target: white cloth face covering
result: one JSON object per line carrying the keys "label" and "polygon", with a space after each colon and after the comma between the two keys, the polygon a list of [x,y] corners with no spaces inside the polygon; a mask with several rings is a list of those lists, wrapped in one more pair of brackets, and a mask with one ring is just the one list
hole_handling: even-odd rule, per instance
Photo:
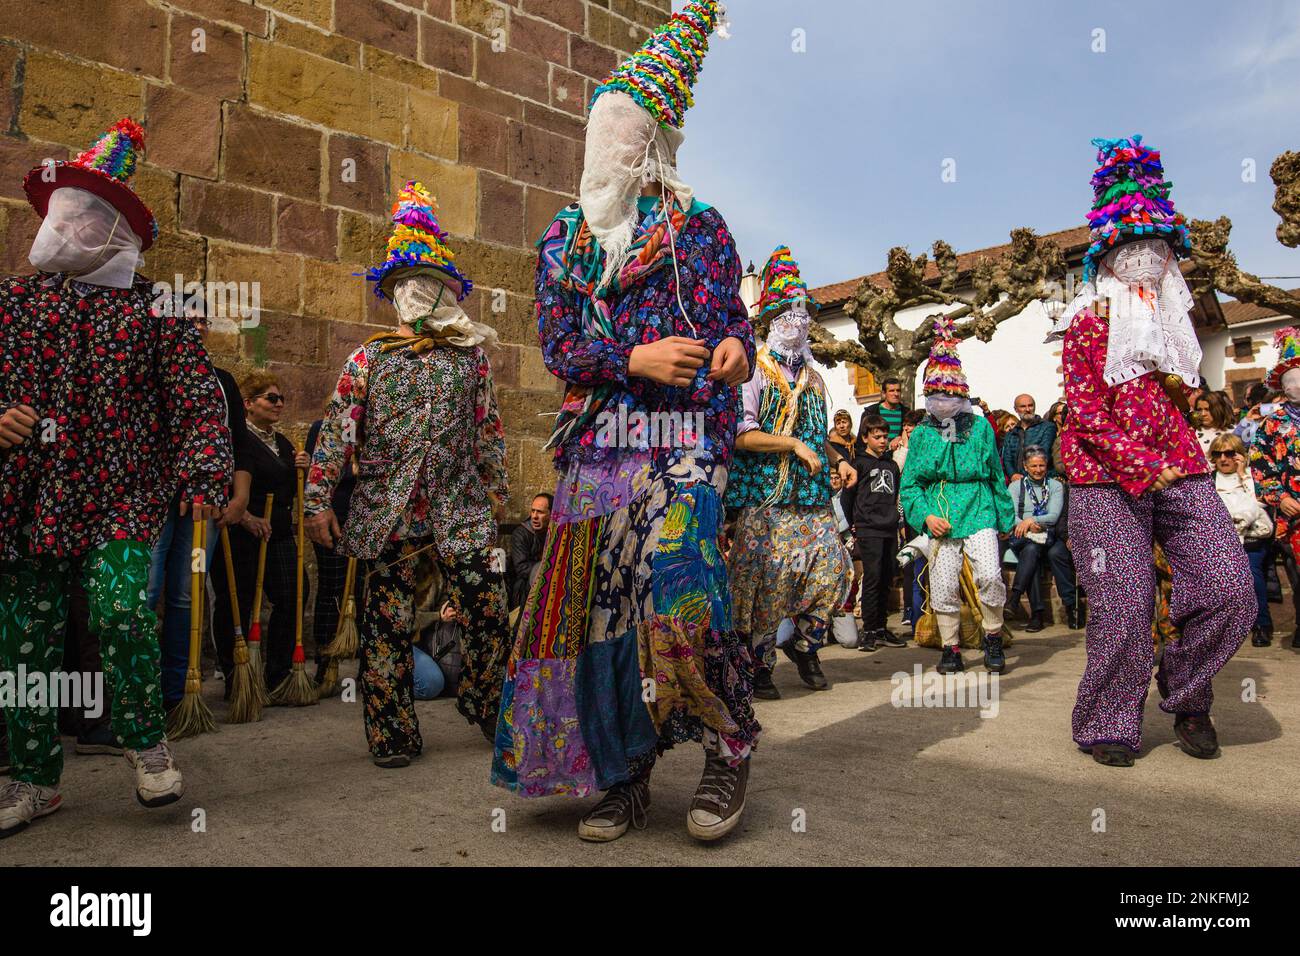
{"label": "white cloth face covering", "polygon": [[130,288],[140,261],[140,241],[119,210],[105,200],[86,190],[74,187],[61,187],[51,193],[46,214],[29,253],[29,261],[41,272],[66,273],[85,283],[114,288]]}
{"label": "white cloth face covering", "polygon": [[499,340],[496,331],[490,327],[472,320],[456,301],[456,297],[438,277],[424,272],[395,281],[393,292],[394,305],[402,322],[412,326],[423,318],[425,328],[444,335],[455,345],[469,347],[485,342],[494,347]]}
{"label": "white cloth face covering", "polygon": [[965,412],[971,412],[972,408],[968,398],[939,394],[925,396],[925,405],[927,412],[940,422],[954,420],[956,416]]}
{"label": "white cloth face covering", "polygon": [[806,362],[814,360],[808,345],[808,337],[811,324],[811,317],[805,304],[797,303],[773,319],[765,343],[771,349],[788,358],[799,356]]}
{"label": "white cloth face covering", "polygon": [[605,267],[599,285],[605,285],[624,265],[638,220],[637,201],[644,184],[657,181],[673,191],[684,209],[689,209],[695,192],[681,181],[674,164],[683,136],[679,130],[662,126],[629,95],[620,91],[608,91],[600,96],[592,107],[587,126],[583,175],[580,183],[579,200],[585,219],[605,254]]}
{"label": "white cloth face covering", "polygon": [[1177,375],[1193,388],[1200,384],[1199,367],[1202,353],[1190,315],[1195,302],[1178,266],[1172,247],[1162,239],[1132,241],[1110,251],[1101,261],[1096,282],[1085,283],[1053,327],[1048,342],[1062,337],[1078,313],[1102,298],[1108,303],[1110,328],[1103,377],[1110,386],[1116,386],[1156,370]]}

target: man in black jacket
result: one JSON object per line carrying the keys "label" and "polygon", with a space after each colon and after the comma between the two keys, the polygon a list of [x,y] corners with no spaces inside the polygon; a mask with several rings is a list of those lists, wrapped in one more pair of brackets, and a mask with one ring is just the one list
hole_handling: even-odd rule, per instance
{"label": "man in black jacket", "polygon": [[904,646],[907,642],[887,629],[888,593],[895,575],[899,520],[898,497],[900,473],[897,465],[889,455],[889,427],[881,416],[871,416],[863,420],[864,450],[855,463],[858,479],[854,486],[845,489],[841,496],[841,502],[854,533],[863,570],[860,583],[863,632],[858,646],[861,651],[874,651],[881,643],[891,646]]}
{"label": "man in black jacket", "polygon": [[532,578],[532,572],[540,560],[549,522],[553,496],[548,493],[540,493],[532,500],[528,520],[520,524],[512,533],[510,547],[509,606],[512,611],[522,605],[526,599]]}

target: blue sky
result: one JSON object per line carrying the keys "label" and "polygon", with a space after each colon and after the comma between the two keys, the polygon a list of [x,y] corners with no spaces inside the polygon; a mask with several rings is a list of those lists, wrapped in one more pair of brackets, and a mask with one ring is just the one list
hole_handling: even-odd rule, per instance
{"label": "blue sky", "polygon": [[[844,0],[731,0],[731,40],[713,38],[687,122],[678,168],[702,198],[723,212],[737,238],[742,257],[760,266],[777,243],[789,243],[811,287],[884,269],[887,249],[901,244],[918,254],[943,237],[960,252],[1006,242],[1010,229],[1024,224],[1044,233],[1083,224],[1095,154],[1090,139],[1139,133],[1162,153],[1175,204],[1191,218],[1232,217],[1232,245],[1243,268],[1264,275],[1300,276],[1300,252],[1277,244],[1268,167],[1277,153],[1300,146],[1300,3],[1277,0],[1167,3],[915,0],[900,4]],[[791,51],[795,29],[805,30],[807,53]],[[1242,182],[1242,162],[1256,160],[1256,182]],[[941,181],[943,160],[955,160],[956,182]],[[1095,29],[1105,30],[1105,53],[1092,52]]]}

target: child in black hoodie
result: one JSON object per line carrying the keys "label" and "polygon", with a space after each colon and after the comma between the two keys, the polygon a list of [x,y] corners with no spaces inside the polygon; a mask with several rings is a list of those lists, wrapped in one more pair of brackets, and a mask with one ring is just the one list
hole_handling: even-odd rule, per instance
{"label": "child in black hoodie", "polygon": [[899,521],[898,496],[900,475],[898,466],[888,454],[889,431],[887,423],[879,416],[869,416],[863,423],[864,449],[854,463],[858,476],[856,484],[842,493],[841,503],[852,527],[862,565],[861,600],[863,633],[859,645],[859,650],[872,651],[881,643],[890,646],[905,646],[906,641],[887,629],[888,593],[895,575]]}

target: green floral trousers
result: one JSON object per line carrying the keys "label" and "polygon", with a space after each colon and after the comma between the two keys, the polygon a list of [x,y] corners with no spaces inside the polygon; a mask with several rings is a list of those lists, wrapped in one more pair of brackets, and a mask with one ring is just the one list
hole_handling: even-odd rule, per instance
{"label": "green floral trousers", "polygon": [[[155,612],[146,604],[151,552],[147,545],[133,541],[112,541],[100,545],[79,560],[35,554],[21,561],[0,563],[0,669],[15,683],[21,666],[27,675],[56,673],[61,668],[67,615],[67,588],[71,574],[78,573],[89,602],[89,627],[100,638],[105,680],[112,691],[112,730],[124,748],[135,750],[147,749],[165,738],[165,724],[160,685],[160,654]],[[11,778],[51,787],[59,782],[63,765],[57,709],[47,697],[42,705],[27,707],[22,685],[19,699],[4,707],[12,760]]]}

